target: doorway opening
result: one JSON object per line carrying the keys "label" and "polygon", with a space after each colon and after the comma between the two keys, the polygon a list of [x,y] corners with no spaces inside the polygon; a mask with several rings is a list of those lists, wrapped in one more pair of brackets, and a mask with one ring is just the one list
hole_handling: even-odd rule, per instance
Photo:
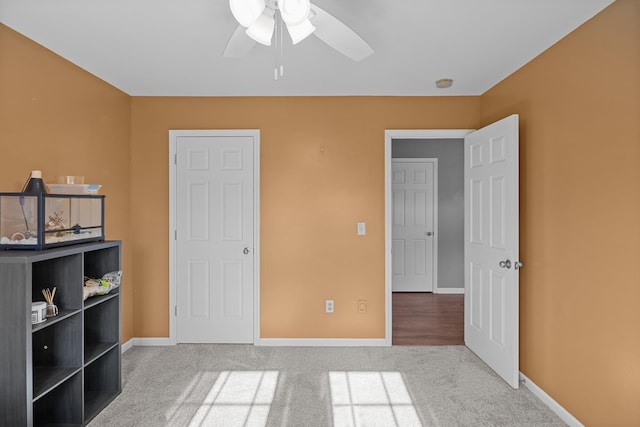
{"label": "doorway opening", "polygon": [[392,345],[392,301],[392,215],[391,172],[393,141],[397,139],[464,139],[464,160],[463,165],[464,199],[464,344],[514,388],[518,388],[519,368],[519,269],[524,266],[519,257],[519,171],[518,167],[519,149],[519,116],[514,114],[475,131],[385,131],[385,138],[385,323],[385,344]]}
{"label": "doorway opening", "polygon": [[[436,289],[438,281],[438,235],[436,231],[438,227],[438,158],[414,157],[398,157],[397,155],[392,158],[392,199],[393,203],[392,216],[392,286],[393,292],[432,292]],[[392,148],[398,148],[404,141],[395,141]]]}
{"label": "doorway opening", "polygon": [[[385,156],[386,166],[386,226],[387,257],[386,300],[387,304],[386,339],[389,345],[464,345],[464,138],[471,130],[388,130],[386,134]],[[394,218],[404,214],[398,203],[402,200],[402,186],[394,186],[394,173],[398,178],[401,174],[393,168],[399,159],[421,159],[437,159],[437,173],[434,178],[436,199],[433,225],[430,230],[419,227],[409,232],[409,236],[400,235],[407,230],[399,231]],[[404,292],[407,288],[394,282],[403,281],[407,268],[421,267],[413,258],[403,256],[407,246],[422,247],[426,234],[427,245],[433,244],[433,265],[426,264],[432,271],[425,271],[427,278],[433,280],[431,286],[417,287],[418,292]],[[421,193],[417,196],[405,192],[405,196],[421,199]],[[429,256],[429,251],[411,255]],[[411,219],[412,214],[407,214],[404,219]],[[398,190],[398,197],[394,197],[394,190]]]}

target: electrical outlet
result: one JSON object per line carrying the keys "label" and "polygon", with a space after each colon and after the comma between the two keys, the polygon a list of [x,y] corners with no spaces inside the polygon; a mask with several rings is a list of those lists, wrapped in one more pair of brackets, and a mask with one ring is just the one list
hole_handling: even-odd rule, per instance
{"label": "electrical outlet", "polygon": [[366,313],[367,309],[367,301],[365,300],[358,300],[358,313]]}
{"label": "electrical outlet", "polygon": [[326,300],[325,303],[325,312],[328,313],[333,313],[334,311],[334,300]]}

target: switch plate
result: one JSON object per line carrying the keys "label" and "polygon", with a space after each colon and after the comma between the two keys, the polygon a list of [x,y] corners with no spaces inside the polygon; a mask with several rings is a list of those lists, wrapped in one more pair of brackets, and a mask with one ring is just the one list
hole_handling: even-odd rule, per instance
{"label": "switch plate", "polygon": [[326,300],[325,303],[325,312],[328,313],[333,313],[334,311],[334,300]]}
{"label": "switch plate", "polygon": [[366,235],[366,223],[364,222],[358,222],[357,225],[357,235],[361,235],[362,236]]}

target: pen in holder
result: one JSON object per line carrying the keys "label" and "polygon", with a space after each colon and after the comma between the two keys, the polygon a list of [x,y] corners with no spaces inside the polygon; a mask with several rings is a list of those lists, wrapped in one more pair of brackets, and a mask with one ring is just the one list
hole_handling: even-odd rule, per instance
{"label": "pen in holder", "polygon": [[51,292],[49,288],[43,289],[42,292],[47,304],[46,307],[46,317],[52,317],[58,315],[58,309],[56,305],[55,305],[53,301],[56,292],[56,288],[55,286]]}

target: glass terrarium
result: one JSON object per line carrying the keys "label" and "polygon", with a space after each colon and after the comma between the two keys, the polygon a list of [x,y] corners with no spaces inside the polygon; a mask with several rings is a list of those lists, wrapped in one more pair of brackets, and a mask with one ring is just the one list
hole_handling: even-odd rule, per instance
{"label": "glass terrarium", "polygon": [[0,249],[31,249],[40,250],[48,248],[84,242],[104,240],[104,195],[69,195],[26,193],[0,193]]}

